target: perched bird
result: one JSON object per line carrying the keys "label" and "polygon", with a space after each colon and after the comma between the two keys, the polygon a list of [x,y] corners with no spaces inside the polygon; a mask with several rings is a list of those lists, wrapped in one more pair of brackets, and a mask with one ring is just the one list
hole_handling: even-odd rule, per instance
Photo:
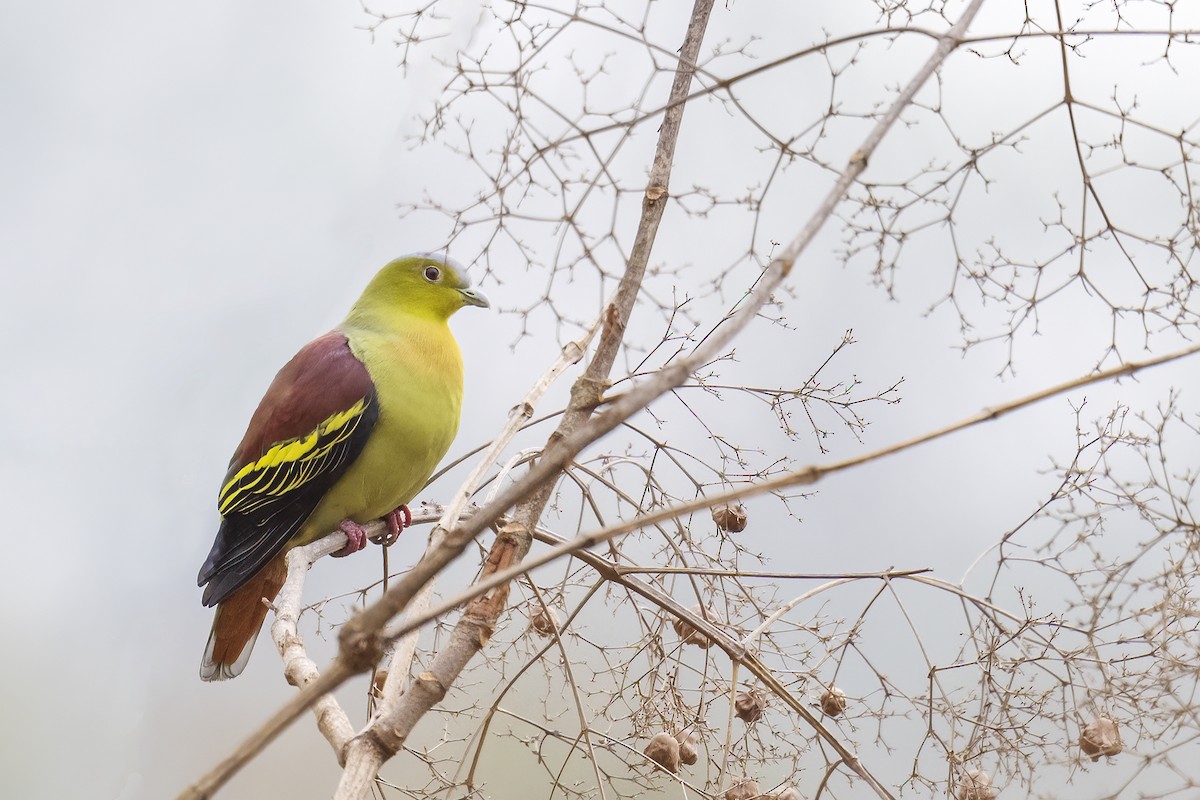
{"label": "perched bird", "polygon": [[462,269],[445,258],[422,255],[393,260],[374,277],[341,325],[305,346],[279,372],[263,397],[234,453],[217,500],[222,519],[212,548],[198,575],[205,606],[217,606],[199,674],[206,681],[234,678],[243,670],[266,615],[265,600],[274,600],[286,576],[284,552],[341,528],[350,541],[338,555],[347,555],[365,546],[364,523],[383,516],[393,537],[412,519],[405,506],[425,484],[454,439],[459,422],[463,385],[462,356],[448,325],[449,317],[465,305],[489,307],[486,297],[469,287]]}

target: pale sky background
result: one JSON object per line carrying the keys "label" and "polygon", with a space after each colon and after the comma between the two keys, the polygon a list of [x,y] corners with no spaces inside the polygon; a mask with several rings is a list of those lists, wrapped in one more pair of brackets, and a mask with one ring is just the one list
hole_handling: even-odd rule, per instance
{"label": "pale sky background", "polygon": [[[195,673],[210,621],[194,579],[216,529],[215,493],[229,454],[273,372],[305,341],[336,323],[377,268],[396,255],[438,247],[419,218],[398,219],[395,205],[474,177],[470,170],[411,153],[405,144],[442,73],[427,61],[402,74],[387,36],[372,43],[358,4],[325,2],[57,4],[3,1],[0,30],[0,327],[7,343],[0,401],[0,494],[11,522],[0,573],[0,607],[5,608],[0,793],[7,797],[152,799],[172,796],[209,767],[290,694],[265,634],[246,673],[233,683],[202,685]],[[955,581],[981,550],[1030,512],[1055,482],[1037,471],[1072,454],[1074,418],[1062,397],[988,426],[827,481],[794,521],[750,541],[785,566],[816,571],[931,566]],[[745,369],[802,376],[850,327],[862,343],[845,363],[873,389],[904,375],[903,404],[876,411],[864,446],[839,432],[831,459],[890,443],[1090,369],[1106,330],[1066,305],[1038,343],[1024,342],[1016,377],[996,378],[1003,359],[996,348],[959,358],[955,319],[921,313],[950,276],[943,265],[901,275],[897,303],[870,287],[862,268],[840,268],[834,234],[820,240],[797,268],[782,309],[811,353],[761,345],[771,326],[759,322],[739,349]],[[469,309],[453,320],[468,363],[466,409],[454,456],[485,440],[558,348],[548,328],[511,350],[520,323],[515,316]],[[232,783],[220,797],[326,796],[336,780],[336,763],[306,718]],[[1100,416],[1117,400],[1147,410],[1175,384],[1192,407],[1200,394],[1194,361],[1077,394]],[[695,133],[681,142],[676,189],[739,169],[739,140],[707,141]],[[346,592],[373,579],[379,560],[364,557],[320,564],[311,576],[313,596]],[[748,1],[718,5],[708,43],[766,33]],[[790,183],[761,236],[783,241],[796,233],[814,199]],[[809,439],[790,443],[771,428],[745,424],[746,438],[805,463],[823,461]],[[521,264],[482,286],[498,309],[528,302]],[[702,263],[711,244],[666,236],[654,257],[668,264]],[[973,91],[982,110],[1000,113],[1013,93],[980,83]],[[429,46],[449,51],[470,40],[473,11],[450,37]],[[781,13],[781,30],[834,12],[809,8]],[[759,47],[764,59],[792,45],[768,36]],[[759,97],[765,115],[788,110],[768,91]],[[1194,85],[1181,113],[1194,121],[1200,108]],[[1120,64],[1103,64],[1093,81],[1103,87]],[[442,500],[455,485],[446,479],[427,491]],[[362,687],[354,683],[346,703],[359,713]],[[1054,174],[1052,153],[1036,175]],[[417,547],[393,551],[411,560]]]}

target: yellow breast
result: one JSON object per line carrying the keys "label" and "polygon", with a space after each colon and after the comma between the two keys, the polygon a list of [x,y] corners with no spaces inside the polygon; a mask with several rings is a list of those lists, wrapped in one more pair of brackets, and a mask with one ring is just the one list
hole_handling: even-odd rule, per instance
{"label": "yellow breast", "polygon": [[414,499],[449,449],[458,429],[463,391],[463,365],[460,351],[445,321],[413,319],[397,330],[388,332],[346,330],[352,351],[366,366],[375,386],[380,415],[362,452],[333,487],[305,523],[299,540],[306,543],[335,529],[342,520],[348,518],[360,523],[375,519]]}

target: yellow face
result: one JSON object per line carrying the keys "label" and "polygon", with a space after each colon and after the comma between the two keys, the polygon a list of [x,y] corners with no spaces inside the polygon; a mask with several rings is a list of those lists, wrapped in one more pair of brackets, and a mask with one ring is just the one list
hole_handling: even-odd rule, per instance
{"label": "yellow face", "polygon": [[483,294],[471,288],[462,269],[448,259],[427,255],[401,257],[386,265],[364,291],[363,300],[390,305],[398,304],[408,311],[423,312],[445,319],[462,307],[469,305],[487,308],[491,305]]}

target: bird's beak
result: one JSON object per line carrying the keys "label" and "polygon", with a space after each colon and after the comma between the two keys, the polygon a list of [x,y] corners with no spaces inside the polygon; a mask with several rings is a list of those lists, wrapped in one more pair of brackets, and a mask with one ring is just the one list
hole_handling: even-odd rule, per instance
{"label": "bird's beak", "polygon": [[465,288],[461,288],[459,291],[463,297],[464,305],[469,305],[484,308],[490,308],[490,303],[484,294],[475,289]]}

